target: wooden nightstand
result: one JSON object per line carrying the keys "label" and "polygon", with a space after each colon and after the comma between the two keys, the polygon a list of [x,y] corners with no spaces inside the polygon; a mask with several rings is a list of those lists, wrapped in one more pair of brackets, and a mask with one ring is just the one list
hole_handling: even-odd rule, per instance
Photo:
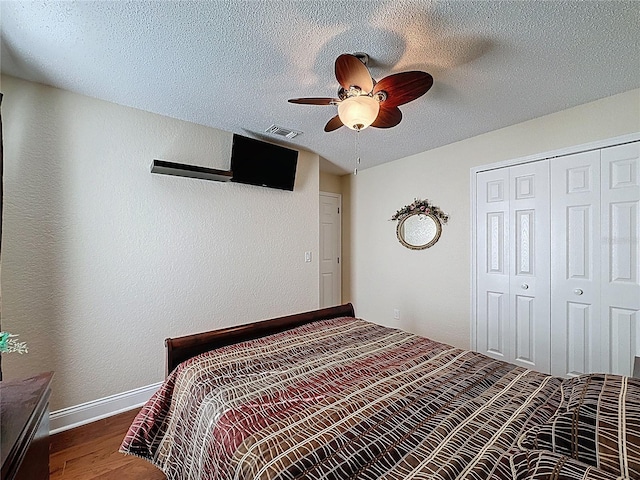
{"label": "wooden nightstand", "polygon": [[1,475],[2,480],[44,480],[49,478],[49,400],[51,391],[50,386],[53,372],[48,372],[27,379],[6,381],[0,382],[0,421],[1,437],[0,454],[2,462]]}

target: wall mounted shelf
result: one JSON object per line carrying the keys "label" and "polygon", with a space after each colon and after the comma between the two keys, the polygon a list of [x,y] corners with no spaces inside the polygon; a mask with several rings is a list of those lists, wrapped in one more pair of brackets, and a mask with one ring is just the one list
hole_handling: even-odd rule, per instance
{"label": "wall mounted shelf", "polygon": [[189,165],[154,159],[150,168],[151,173],[161,174],[185,177],[224,182],[232,181],[232,172],[229,170],[221,170],[199,166]]}

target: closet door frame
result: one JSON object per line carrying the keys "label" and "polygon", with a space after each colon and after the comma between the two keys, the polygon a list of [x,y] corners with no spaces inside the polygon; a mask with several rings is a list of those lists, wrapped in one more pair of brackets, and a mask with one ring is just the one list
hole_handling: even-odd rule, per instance
{"label": "closet door frame", "polygon": [[527,156],[474,167],[470,169],[470,223],[471,272],[470,327],[470,349],[476,351],[477,341],[477,307],[478,303],[477,292],[477,266],[476,223],[477,219],[476,198],[477,193],[476,182],[476,176],[480,172],[518,165],[534,162],[547,159],[553,162],[553,158],[605,148],[640,141],[640,132],[560,149]]}

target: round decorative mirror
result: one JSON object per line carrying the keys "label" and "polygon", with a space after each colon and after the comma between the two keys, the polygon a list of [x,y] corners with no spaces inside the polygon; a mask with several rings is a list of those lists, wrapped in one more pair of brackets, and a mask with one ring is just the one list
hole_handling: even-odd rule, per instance
{"label": "round decorative mirror", "polygon": [[398,210],[391,218],[392,221],[398,221],[396,232],[398,239],[402,245],[410,249],[416,250],[420,250],[428,248],[434,245],[440,237],[442,232],[442,225],[447,223],[449,219],[449,215],[443,211],[437,206],[432,204],[426,199],[423,200],[416,198],[414,202]]}
{"label": "round decorative mirror", "polygon": [[440,237],[442,230],[442,226],[440,221],[433,213],[416,212],[405,216],[398,222],[396,234],[401,244],[408,248],[416,250],[425,249],[434,245]]}

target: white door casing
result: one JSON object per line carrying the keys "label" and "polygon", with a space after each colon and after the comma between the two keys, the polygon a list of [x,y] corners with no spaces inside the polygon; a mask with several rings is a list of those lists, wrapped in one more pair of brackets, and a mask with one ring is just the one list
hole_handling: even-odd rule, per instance
{"label": "white door casing", "polygon": [[341,196],[336,194],[320,192],[320,223],[319,230],[320,234],[319,259],[319,303],[321,308],[339,305],[341,300]]}

